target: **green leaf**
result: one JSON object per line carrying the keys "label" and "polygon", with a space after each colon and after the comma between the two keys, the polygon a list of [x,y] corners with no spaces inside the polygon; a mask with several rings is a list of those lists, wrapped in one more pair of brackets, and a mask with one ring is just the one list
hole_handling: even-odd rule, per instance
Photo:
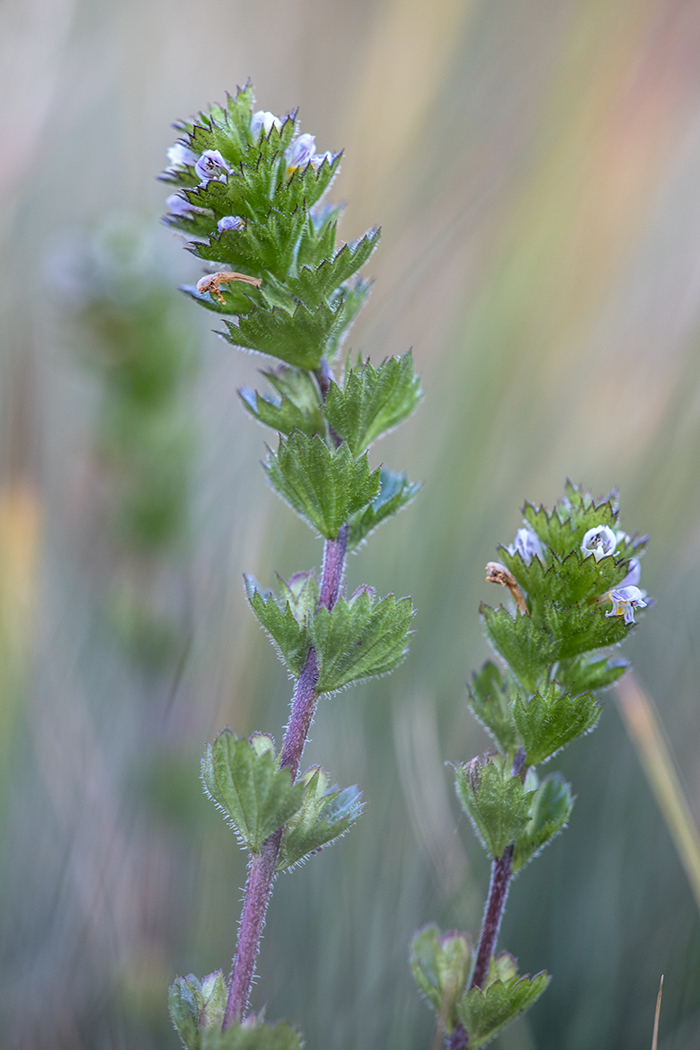
{"label": "green leaf", "polygon": [[590,690],[600,690],[608,687],[620,678],[628,669],[630,665],[628,661],[620,658],[610,658],[606,656],[584,654],[565,661],[560,661],[557,670],[557,679],[564,688],[573,693],[578,693]]}
{"label": "green leaf", "polygon": [[[299,676],[308,652],[308,640],[303,624],[295,616],[293,592],[287,589],[287,601],[278,601],[271,591],[262,589],[253,577],[247,574],[244,577],[247,598],[252,610],[271,639],[280,657],[294,677]],[[307,582],[306,600],[313,589],[313,584]]]}
{"label": "green leaf", "polygon": [[422,486],[422,483],[411,484],[406,474],[393,472],[380,467],[380,487],[377,496],[369,506],[353,515],[349,520],[347,550],[351,551],[364,541],[379,525],[411,502]]}
{"label": "green leaf", "polygon": [[454,931],[442,935],[436,924],[430,924],[417,932],[412,940],[410,960],[413,976],[417,986],[438,1015],[447,1033],[451,1033],[458,1021],[456,1007],[465,990],[471,966],[472,949],[467,935]]}
{"label": "green leaf", "polygon": [[298,431],[293,431],[288,439],[280,438],[278,452],[268,451],[267,461],[263,466],[270,483],[286,503],[323,536],[330,539],[336,538],[342,525],[355,513],[373,501],[379,489],[380,479],[379,468],[370,473],[367,455],[355,460],[345,443],[332,451],[319,436],[310,438]]}
{"label": "green leaf", "polygon": [[516,742],[516,734],[511,711],[511,697],[507,681],[493,661],[487,661],[479,673],[473,676],[470,688],[470,705],[475,716],[492,737],[503,754],[509,751]]}
{"label": "green leaf", "polygon": [[476,1050],[490,1041],[508,1024],[531,1007],[547,987],[550,977],[543,971],[532,978],[517,976],[505,982],[499,980],[492,984],[484,991],[478,988],[473,988],[462,998],[457,1008],[458,1016],[468,1035],[469,1050]]}
{"label": "green leaf", "polygon": [[282,871],[294,866],[343,835],[364,811],[365,807],[361,800],[361,794],[356,786],[341,790],[328,786],[329,776],[321,767],[311,767],[301,779],[305,789],[303,805],[286,824],[277,864],[277,871]]}
{"label": "green leaf", "polygon": [[307,371],[283,365],[272,371],[263,373],[275,388],[279,396],[264,394],[245,388],[238,391],[246,409],[259,421],[278,430],[284,434],[289,434],[295,427],[311,438],[316,434],[324,435],[326,430],[325,422],[321,413],[319,389],[314,379]]}
{"label": "green leaf", "polygon": [[626,624],[621,616],[607,617],[602,609],[576,605],[565,608],[560,608],[553,604],[547,604],[542,612],[545,629],[552,638],[557,640],[554,642],[555,660],[567,659],[595,649],[617,645],[626,637],[633,626]]}
{"label": "green leaf", "polygon": [[580,736],[591,731],[596,725],[600,716],[600,705],[589,692],[573,697],[567,694],[559,694],[555,684],[542,692],[537,692],[527,704],[518,698],[513,705],[512,714],[516,729],[525,749],[527,765],[536,765],[549,759],[570,742]]}
{"label": "green leaf", "polygon": [[476,832],[487,852],[494,857],[501,857],[507,846],[516,841],[524,830],[530,818],[530,804],[534,792],[525,792],[519,776],[511,776],[501,756],[488,756],[484,764],[478,757],[456,768],[455,786],[459,801],[472,822]]}
{"label": "green leaf", "polygon": [[259,854],[266,839],[295,814],[303,802],[304,789],[302,784],[292,785],[288,769],[278,769],[274,754],[266,747],[258,748],[245,739],[240,739],[227,727],[217,737],[213,746],[207,744],[202,761],[202,777],[206,793],[223,812],[242,844],[253,853]]}
{"label": "green leaf", "polygon": [[518,614],[515,619],[501,606],[497,611],[482,603],[480,610],[487,636],[495,648],[503,657],[522,686],[531,693],[536,690],[538,682],[558,656],[558,648],[545,631],[537,628],[530,616]]}
{"label": "green leaf", "polygon": [[239,318],[238,324],[227,321],[228,334],[222,333],[226,339],[235,346],[270,355],[297,367],[313,371],[318,369],[325,350],[335,333],[344,327],[343,306],[342,302],[331,307],[324,304],[310,312],[301,302],[292,313],[280,308],[266,310],[258,308]]}
{"label": "green leaf", "polygon": [[335,291],[368,261],[378,242],[380,235],[379,229],[372,229],[358,241],[344,244],[330,259],[325,257],[317,267],[302,266],[296,276],[289,277],[286,284],[291,294],[310,308],[318,307],[324,301],[328,302]]}
{"label": "green leaf", "polygon": [[487,975],[484,986],[484,990],[497,981],[505,983],[517,977],[517,961],[514,956],[507,952],[502,952],[496,956],[492,956],[490,961]]}
{"label": "green leaf", "polygon": [[299,1033],[285,1021],[272,1025],[266,1025],[254,1020],[247,1019],[243,1024],[233,1024],[224,1032],[214,1029],[207,1029],[201,1036],[201,1050],[303,1050],[304,1042]]}
{"label": "green leaf", "polygon": [[517,873],[554,837],[562,830],[568,821],[573,805],[573,798],[570,786],[559,773],[554,773],[545,778],[535,792],[531,806],[531,816],[522,834],[516,842],[513,860],[513,872]]}
{"label": "green leaf", "polygon": [[168,1005],[171,1019],[184,1045],[190,1050],[201,1050],[203,1033],[207,1028],[216,1030],[220,1032],[224,1017],[228,990],[222,971],[217,971],[200,980],[193,974],[177,978],[169,990]]}
{"label": "green leaf", "polygon": [[326,418],[337,434],[348,443],[355,457],[367,449],[377,437],[395,427],[412,413],[422,396],[418,377],[414,375],[412,355],[410,351],[399,358],[390,358],[375,369],[368,360],[363,366],[350,370],[346,375],[343,389],[332,382],[324,407]]}
{"label": "green leaf", "polygon": [[330,693],[340,690],[352,682],[384,674],[394,669],[404,658],[408,650],[409,629],[414,613],[410,597],[397,600],[393,594],[378,601],[371,589],[361,588],[348,600],[340,598],[330,613],[326,607],[321,608],[315,618],[308,623],[309,638],[317,653],[319,673],[317,689],[321,693]]}

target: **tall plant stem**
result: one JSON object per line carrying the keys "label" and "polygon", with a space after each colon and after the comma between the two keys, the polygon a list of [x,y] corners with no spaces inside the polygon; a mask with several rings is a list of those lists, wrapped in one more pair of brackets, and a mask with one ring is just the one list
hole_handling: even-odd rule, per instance
{"label": "tall plant stem", "polygon": [[508,845],[501,857],[495,857],[492,863],[491,880],[482,925],[475,967],[470,987],[483,988],[488,972],[491,958],[494,952],[512,874],[513,845]]}
{"label": "tall plant stem", "polygon": [[[249,867],[237,946],[222,1028],[226,1030],[232,1023],[242,1021],[249,999],[266,912],[275,875],[283,828],[278,828],[264,843],[260,855],[253,855]],[[313,718],[317,701],[318,663],[315,649],[310,647],[304,666],[297,681],[290,718],[283,742],[280,766],[290,770],[292,782],[296,780],[302,754]],[[319,603],[330,611],[337,601],[343,579],[347,541],[347,526],[343,525],[336,540],[325,540]]]}

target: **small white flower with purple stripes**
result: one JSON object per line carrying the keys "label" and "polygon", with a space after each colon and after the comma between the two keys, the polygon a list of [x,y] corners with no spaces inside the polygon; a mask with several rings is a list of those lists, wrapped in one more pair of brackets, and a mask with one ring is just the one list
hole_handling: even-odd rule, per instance
{"label": "small white flower with purple stripes", "polygon": [[262,135],[268,137],[273,127],[281,131],[282,124],[281,120],[271,112],[267,111],[258,111],[251,117],[250,132],[252,139],[257,142]]}
{"label": "small white flower with purple stripes", "polygon": [[520,555],[523,562],[527,565],[529,565],[533,557],[537,557],[542,563],[544,560],[544,553],[541,541],[537,535],[531,530],[527,528],[521,528],[517,530],[515,539],[513,543],[505,548],[511,556]]}
{"label": "small white flower with purple stripes", "polygon": [[167,150],[167,156],[172,166],[194,166],[198,159],[197,155],[190,149],[181,142],[177,142]]}
{"label": "small white flower with purple stripes", "polygon": [[240,230],[245,228],[246,224],[244,219],[238,216],[228,215],[230,216],[225,216],[218,220],[217,224],[217,228],[219,232]]}
{"label": "small white flower with purple stripes", "polygon": [[645,593],[635,586],[626,586],[613,589],[606,596],[613,606],[612,610],[606,613],[607,617],[623,615],[625,624],[635,624],[634,613],[634,608],[645,608],[647,605]]}
{"label": "small white flower with purple stripes", "polygon": [[292,172],[299,168],[307,166],[315,155],[315,136],[306,133],[297,137],[290,145],[285,152],[285,156],[288,164],[288,171]]}
{"label": "small white flower with purple stripes", "polygon": [[602,558],[614,555],[617,544],[617,537],[611,528],[602,525],[591,528],[585,533],[581,545],[581,550],[585,559],[593,555],[598,563]]}
{"label": "small white flower with purple stripes", "polygon": [[200,186],[205,186],[211,181],[227,182],[227,174],[231,171],[231,167],[218,150],[205,150],[195,165],[195,171],[201,180]]}
{"label": "small white flower with purple stripes", "polygon": [[191,216],[199,210],[193,205],[179,194],[172,194],[166,198],[165,202],[167,207],[172,214],[183,217]]}

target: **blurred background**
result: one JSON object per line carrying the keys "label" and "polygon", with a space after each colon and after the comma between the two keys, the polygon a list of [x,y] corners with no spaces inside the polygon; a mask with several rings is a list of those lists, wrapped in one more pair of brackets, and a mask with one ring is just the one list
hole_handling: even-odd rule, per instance
{"label": "blurred background", "polygon": [[[498,601],[483,582],[483,566],[516,532],[524,499],[552,504],[568,476],[600,495],[619,485],[624,527],[652,535],[641,582],[659,601],[624,648],[661,718],[696,820],[700,812],[700,8],[691,0],[152,0],[5,0],[0,6],[0,193],[0,408],[0,836],[2,1045],[23,1050],[176,1050],[165,994],[175,974],[228,968],[234,947],[246,858],[201,790],[197,771],[203,743],[227,723],[241,734],[260,729],[282,737],[291,685],[245,605],[240,573],[253,572],[264,584],[320,562],[321,546],[267,488],[258,465],[266,435],[243,413],[235,393],[265,362],[236,352],[212,333],[212,319],[174,289],[202,271],[160,221],[167,189],[154,180],[176,135],[169,127],[252,78],[260,107],[282,113],[297,105],[320,150],[347,150],[332,196],[349,201],[340,232],[349,240],[378,222],[384,237],[369,266],[376,289],[348,344],[376,361],[412,346],[427,396],[414,419],[374,449],[374,458],[426,482],[419,499],[350,562],[347,582],[413,596],[419,611],[411,656],[394,675],[323,702],[304,759],[323,763],[341,785],[359,782],[370,804],[367,815],[343,842],[276,883],[252,1005],[299,1024],[310,1048],[428,1050],[433,1017],[413,988],[406,957],[412,932],[430,920],[446,928],[479,929],[489,865],[455,804],[449,766],[487,748],[486,738],[467,712],[465,681],[488,655],[477,614],[479,600]],[[500,1050],[627,1050],[649,1046],[659,976],[666,974],[659,1043],[663,1050],[690,1050],[700,1043],[700,928],[697,905],[611,694],[598,730],[555,760],[579,794],[570,827],[514,884],[500,940],[527,973],[547,968],[555,977],[536,1009],[500,1037]]]}

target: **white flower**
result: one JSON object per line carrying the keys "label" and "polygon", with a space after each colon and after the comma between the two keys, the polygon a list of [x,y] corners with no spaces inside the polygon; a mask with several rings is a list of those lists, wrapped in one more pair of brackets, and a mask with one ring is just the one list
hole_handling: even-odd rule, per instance
{"label": "white flower", "polygon": [[171,164],[175,166],[195,165],[197,161],[197,155],[181,142],[177,142],[167,150],[167,157]]}
{"label": "white flower", "polygon": [[172,214],[179,216],[190,216],[198,210],[197,208],[179,194],[173,194],[168,196],[165,203]]}
{"label": "white flower", "polygon": [[634,624],[634,608],[646,608],[645,593],[635,586],[627,586],[614,589],[607,593],[607,598],[612,602],[613,608],[605,615],[609,617],[622,615],[626,624]]}
{"label": "white flower", "polygon": [[526,565],[530,564],[533,557],[537,557],[540,561],[544,561],[544,554],[542,545],[538,536],[531,530],[527,528],[519,528],[513,543],[505,548],[512,557],[519,553],[523,561]]}
{"label": "white flower", "polygon": [[195,165],[195,171],[201,180],[200,186],[206,186],[209,181],[218,180],[216,181],[227,182],[227,173],[231,171],[230,166],[218,150],[205,150]]}
{"label": "white flower", "polygon": [[585,559],[593,555],[598,563],[602,558],[614,555],[617,543],[617,538],[612,529],[607,526],[597,526],[590,529],[585,533],[581,545],[581,550]]}
{"label": "white flower", "polygon": [[283,125],[279,118],[269,111],[258,111],[251,117],[250,129],[251,137],[255,140],[259,139],[261,132],[265,137],[269,136],[271,130],[275,126],[279,131]]}
{"label": "white flower", "polygon": [[228,230],[239,230],[245,228],[245,220],[238,216],[229,215],[221,218],[217,223],[217,229],[221,232]]}
{"label": "white flower", "polygon": [[307,133],[299,136],[290,144],[285,153],[289,170],[292,171],[300,167],[306,167],[311,161],[315,154],[315,136]]}
{"label": "white flower", "polygon": [[641,568],[639,559],[632,557],[629,562],[629,571],[619,585],[619,588],[625,588],[631,586],[636,586],[640,583]]}

